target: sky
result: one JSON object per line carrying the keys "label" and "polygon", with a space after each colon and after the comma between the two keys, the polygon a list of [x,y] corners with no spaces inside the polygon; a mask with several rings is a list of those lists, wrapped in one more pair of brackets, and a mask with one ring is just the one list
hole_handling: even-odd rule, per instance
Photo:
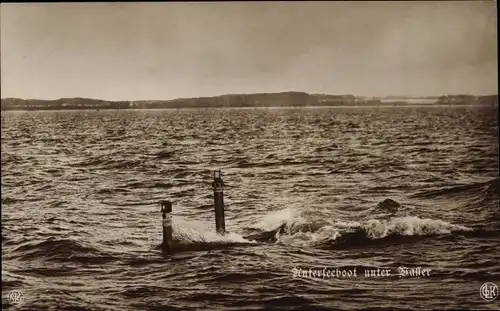
{"label": "sky", "polygon": [[1,97],[52,99],[67,97],[83,97],[110,100],[154,100],[242,93],[300,91],[311,93],[348,94],[363,96],[405,95],[410,96],[434,96],[446,94],[468,94],[481,95],[498,93],[496,6],[495,1],[377,2],[269,2],[85,3],[37,3],[0,4],[1,64]]}

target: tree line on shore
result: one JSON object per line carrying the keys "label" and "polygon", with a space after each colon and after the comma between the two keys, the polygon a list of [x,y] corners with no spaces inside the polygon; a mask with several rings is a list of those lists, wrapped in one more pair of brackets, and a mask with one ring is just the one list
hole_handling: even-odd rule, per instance
{"label": "tree line on shore", "polygon": [[[1,110],[87,110],[92,109],[96,110],[105,109],[156,109],[179,108],[259,107],[294,107],[317,106],[369,106],[392,105],[403,105],[411,103],[407,101],[403,98],[396,101],[388,98],[366,98],[349,95],[310,94],[303,92],[283,92],[279,93],[233,94],[210,97],[184,98],[171,100],[115,101],[110,101],[78,97],[74,98],[62,98],[55,100],[8,98],[1,99]],[[498,95],[479,96],[465,95],[446,95],[437,97],[422,98],[422,103],[441,105],[483,105],[494,106],[498,105]],[[418,99],[413,98],[410,102],[418,104]]]}

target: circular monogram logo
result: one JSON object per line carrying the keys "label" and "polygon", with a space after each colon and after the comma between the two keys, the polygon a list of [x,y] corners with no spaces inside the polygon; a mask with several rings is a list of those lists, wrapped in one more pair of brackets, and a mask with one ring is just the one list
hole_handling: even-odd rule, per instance
{"label": "circular monogram logo", "polygon": [[491,282],[485,282],[480,288],[480,295],[483,299],[487,301],[491,301],[495,300],[498,296],[498,288],[496,284]]}
{"label": "circular monogram logo", "polygon": [[8,300],[10,304],[17,305],[22,303],[24,299],[24,295],[23,295],[22,291],[18,290],[13,290],[8,293]]}

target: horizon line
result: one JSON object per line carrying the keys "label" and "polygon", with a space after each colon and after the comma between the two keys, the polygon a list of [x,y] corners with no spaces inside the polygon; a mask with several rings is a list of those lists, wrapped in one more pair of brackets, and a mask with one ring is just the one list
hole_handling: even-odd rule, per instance
{"label": "horizon line", "polygon": [[42,98],[34,98],[12,97],[12,96],[0,98],[1,100],[8,99],[33,100],[40,100],[51,101],[65,99],[73,99],[78,98],[90,100],[97,100],[115,102],[126,101],[130,102],[139,101],[169,101],[185,99],[208,98],[212,98],[224,96],[250,95],[263,94],[272,94],[295,93],[304,93],[313,96],[319,96],[323,95],[332,96],[352,96],[356,97],[377,99],[388,98],[436,98],[444,96],[472,96],[476,97],[485,96],[498,96],[498,92],[494,93],[484,94],[456,93],[435,95],[385,95],[381,96],[365,95],[356,95],[348,93],[341,93],[337,94],[327,93],[319,93],[317,92],[311,93],[303,91],[296,91],[293,90],[289,91],[267,92],[241,93],[226,93],[214,95],[210,95],[186,97],[178,97],[167,99],[121,99],[123,100],[96,98],[92,97],[74,96],[68,97],[68,96],[50,99]]}

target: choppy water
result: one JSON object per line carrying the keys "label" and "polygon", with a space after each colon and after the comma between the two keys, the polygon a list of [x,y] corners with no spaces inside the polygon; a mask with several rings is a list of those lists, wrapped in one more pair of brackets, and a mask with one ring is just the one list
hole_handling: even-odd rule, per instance
{"label": "choppy water", "polygon": [[[499,309],[499,299],[488,303],[479,296],[480,285],[489,280],[500,285],[500,240],[498,114],[496,108],[448,107],[396,107],[392,108],[217,109],[123,111],[2,112],[1,156],[2,176],[2,293],[15,289],[23,291],[24,303],[13,306],[3,299],[2,309],[39,310],[316,310],[383,308],[402,309],[452,308]],[[161,217],[158,200],[173,200],[174,236],[181,245],[198,248],[169,256],[161,254]],[[227,237],[215,236],[211,169],[222,169],[227,186],[225,192]],[[357,269],[357,278],[294,278],[293,269],[325,268]],[[395,274],[399,266],[431,268],[430,276],[400,278]],[[391,268],[390,277],[364,277],[364,269]]]}

